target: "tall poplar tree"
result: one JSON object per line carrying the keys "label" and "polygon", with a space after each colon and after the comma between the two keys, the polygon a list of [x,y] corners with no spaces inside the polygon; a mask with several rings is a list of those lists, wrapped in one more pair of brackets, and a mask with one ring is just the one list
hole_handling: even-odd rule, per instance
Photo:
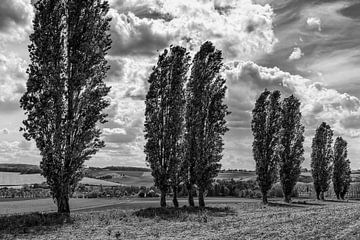
{"label": "tall poplar tree", "polygon": [[[185,48],[177,46],[175,47],[170,46],[170,51],[166,50],[159,57],[156,67],[154,67],[149,79],[149,90],[146,97],[145,124],[145,135],[146,143],[145,148],[146,160],[149,164],[155,181],[155,186],[159,188],[161,192],[161,198],[160,203],[161,207],[166,207],[166,194],[171,186],[176,187],[178,184],[177,177],[180,165],[182,146],[182,137],[184,125],[184,118],[185,96],[184,85],[187,78],[186,77],[189,67],[190,57]],[[173,201],[175,206],[178,205],[176,197]]]}
{"label": "tall poplar tree", "polygon": [[218,173],[221,167],[220,161],[222,157],[223,143],[223,136],[227,130],[225,116],[230,113],[227,110],[227,106],[224,101],[226,90],[226,80],[220,76],[220,71],[223,65],[221,51],[215,49],[212,43],[207,40],[201,47],[194,57],[190,78],[186,88],[187,94],[186,123],[186,140],[187,144],[185,160],[186,170],[186,182],[189,194],[189,205],[194,206],[192,195],[193,184],[198,185],[199,203],[200,208],[205,206],[204,196],[205,192],[211,185]]}
{"label": "tall poplar tree", "polygon": [[333,174],[332,178],[333,182],[333,186],[337,199],[344,199],[350,185],[351,179],[351,175],[350,162],[348,158],[347,160],[347,142],[341,137],[337,137],[335,141],[334,150],[334,155]]}
{"label": "tall poplar tree", "polygon": [[285,202],[290,202],[292,192],[300,175],[301,171],[301,165],[304,160],[303,154],[304,152],[303,146],[304,138],[304,127],[301,123],[300,101],[292,95],[283,100],[281,110],[282,114],[281,121],[281,138],[280,142],[282,146],[279,165],[280,169],[279,171],[280,179],[284,195]]}
{"label": "tall poplar tree", "polygon": [[332,170],[333,156],[332,142],[333,132],[328,124],[327,125],[324,121],[317,129],[314,137],[312,143],[311,166],[312,171],[312,175],[314,183],[315,192],[318,200],[324,200],[324,194],[329,188],[331,177]]}
{"label": "tall poplar tree", "polygon": [[109,68],[105,56],[110,48],[111,42],[109,31],[111,19],[106,16],[109,9],[108,2],[100,0],[39,0],[35,5],[35,18],[33,22],[34,31],[30,36],[30,42],[29,49],[31,62],[28,69],[27,90],[20,100],[21,106],[25,111],[27,118],[23,123],[24,137],[28,140],[34,139],[42,157],[40,166],[50,188],[53,197],[56,201],[59,213],[70,214],[69,197],[78,182],[82,177],[83,163],[104,146],[104,142],[100,139],[101,132],[98,125],[105,122],[106,115],[101,111],[110,104],[105,98],[110,90],[103,81]]}
{"label": "tall poplar tree", "polygon": [[262,194],[262,200],[264,204],[268,204],[267,195],[268,192],[276,181],[278,177],[278,166],[280,158],[280,154],[281,148],[280,141],[281,115],[280,92],[276,90],[271,92],[265,89],[260,95],[255,104],[255,107],[252,112],[253,118],[251,124],[251,128],[254,136],[253,147],[253,154],[256,165],[257,180]]}

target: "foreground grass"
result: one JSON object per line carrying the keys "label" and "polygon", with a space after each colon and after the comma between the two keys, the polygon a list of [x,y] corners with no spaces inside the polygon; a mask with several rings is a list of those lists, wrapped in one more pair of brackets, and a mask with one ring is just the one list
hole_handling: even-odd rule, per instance
{"label": "foreground grass", "polygon": [[72,214],[71,220],[65,220],[60,223],[23,227],[2,230],[2,237],[6,239],[105,239],[241,239],[360,239],[360,203],[355,201],[345,202],[330,201],[326,202],[308,201],[299,201],[290,205],[276,201],[268,206],[263,206],[259,201],[255,200],[233,204],[214,205],[204,210],[196,208],[165,209],[151,208],[140,210],[113,210]]}

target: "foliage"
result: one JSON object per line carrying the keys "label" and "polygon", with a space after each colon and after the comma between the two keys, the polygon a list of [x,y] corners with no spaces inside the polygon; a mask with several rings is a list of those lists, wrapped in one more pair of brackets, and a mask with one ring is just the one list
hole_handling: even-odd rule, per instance
{"label": "foliage", "polygon": [[329,125],[324,122],[317,128],[312,144],[311,162],[312,176],[313,177],[315,192],[316,190],[317,199],[321,199],[324,200],[324,194],[329,188],[331,177],[333,157],[332,141],[333,133]]}
{"label": "foliage", "polygon": [[279,133],[281,125],[280,121],[281,117],[280,92],[278,90],[271,92],[265,89],[260,95],[255,104],[255,107],[252,112],[253,116],[251,127],[254,136],[253,147],[253,154],[256,165],[257,180],[263,196],[263,203],[267,204],[267,194],[273,184],[276,182],[278,173],[278,165],[280,157],[280,152],[281,148],[280,143],[280,135]]}
{"label": "foliage", "polygon": [[106,115],[101,111],[110,104],[105,98],[110,89],[103,81],[109,68],[105,56],[110,48],[111,42],[109,31],[111,18],[105,17],[109,9],[108,3],[101,0],[80,1],[76,0],[61,1],[51,0],[39,0],[35,5],[35,18],[33,22],[34,31],[31,35],[29,49],[31,62],[28,71],[27,91],[20,100],[21,106],[25,111],[27,119],[23,121],[24,127],[24,137],[28,140],[34,139],[42,157],[40,165],[58,207],[58,213],[70,213],[68,200],[71,193],[82,176],[83,163],[104,146],[104,142],[100,139],[101,132],[98,124],[106,122]]}
{"label": "foliage", "polygon": [[7,187],[3,188],[0,188],[0,199],[6,198],[7,199],[30,199],[47,198],[51,196],[50,193],[49,189],[42,188],[36,187],[24,187],[20,189],[6,188]]}
{"label": "foliage", "polygon": [[304,160],[303,154],[304,152],[303,144],[304,140],[304,127],[301,123],[300,101],[292,95],[284,99],[282,103],[281,114],[282,112],[281,121],[281,136],[280,141],[282,148],[280,155],[280,163],[279,161],[280,168],[279,173],[283,191],[286,202],[290,202],[292,192],[300,175],[301,171],[301,165]]}
{"label": "foliage", "polygon": [[[186,154],[183,169],[186,176],[186,180],[190,190],[195,182],[199,189],[199,206],[205,207],[204,196],[205,189],[208,189],[220,170],[221,166],[220,161],[222,157],[223,143],[223,136],[227,130],[225,116],[230,113],[227,110],[227,106],[224,101],[226,90],[226,80],[220,76],[220,71],[223,65],[221,51],[215,49],[211,42],[205,42],[195,56],[193,61],[190,78],[186,88],[186,96],[187,100],[186,111],[186,132],[185,136]],[[189,204],[193,206],[193,201],[189,198]]]}
{"label": "foliage", "polygon": [[170,180],[171,176],[177,173],[179,169],[180,161],[181,140],[184,121],[183,114],[185,103],[184,86],[189,66],[190,57],[185,48],[177,46],[171,46],[170,50],[166,50],[160,55],[156,66],[153,70],[148,81],[150,86],[147,94],[145,103],[146,107],[145,114],[145,137],[146,141],[145,148],[146,160],[149,164],[154,178],[155,186],[161,190],[161,203],[162,208],[166,206],[165,196],[171,184]]}
{"label": "foliage", "polygon": [[351,175],[350,162],[347,158],[347,142],[341,137],[337,137],[335,142],[334,149],[334,155],[333,174],[332,178],[334,191],[338,199],[344,199],[345,196],[349,188],[351,180]]}

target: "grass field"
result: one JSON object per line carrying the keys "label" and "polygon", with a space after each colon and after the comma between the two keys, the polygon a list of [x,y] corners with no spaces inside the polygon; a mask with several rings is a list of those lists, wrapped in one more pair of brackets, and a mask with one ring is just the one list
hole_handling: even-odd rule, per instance
{"label": "grass field", "polygon": [[[204,211],[197,209],[182,208],[178,211],[171,208],[163,210],[157,208],[137,210],[125,209],[116,209],[87,212],[73,212],[71,222],[45,227],[33,227],[19,230],[15,232],[2,232],[4,239],[75,239],[79,240],[84,239],[223,239],[227,240],[234,239],[360,239],[360,204],[356,201],[341,202],[333,201],[320,202],[313,200],[295,200],[294,204],[284,204],[279,200],[272,199],[271,205],[263,206],[258,200],[244,199],[238,199],[236,203],[228,203],[224,204],[214,203]],[[137,203],[137,207],[143,206],[141,203]]]}

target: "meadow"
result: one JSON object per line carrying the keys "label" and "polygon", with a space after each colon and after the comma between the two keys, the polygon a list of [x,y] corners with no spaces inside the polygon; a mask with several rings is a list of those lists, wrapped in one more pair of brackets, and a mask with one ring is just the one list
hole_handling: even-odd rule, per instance
{"label": "meadow", "polygon": [[[266,206],[262,205],[259,200],[241,199],[236,202],[223,204],[217,203],[210,204],[205,210],[194,208],[183,207],[179,209],[169,208],[162,209],[153,207],[149,208],[139,203],[135,209],[127,209],[117,208],[108,210],[76,212],[72,213],[71,219],[60,222],[47,221],[35,226],[18,227],[14,230],[11,226],[3,227],[0,232],[5,239],[75,239],[79,240],[88,239],[226,239],[360,239],[360,204],[356,201],[328,201],[322,202],[309,199],[296,199],[293,204],[283,204],[280,199],[272,199],[270,204]],[[6,222],[6,218],[0,216],[0,222]],[[16,216],[16,220],[23,217]],[[21,225],[21,220],[16,223]]]}

